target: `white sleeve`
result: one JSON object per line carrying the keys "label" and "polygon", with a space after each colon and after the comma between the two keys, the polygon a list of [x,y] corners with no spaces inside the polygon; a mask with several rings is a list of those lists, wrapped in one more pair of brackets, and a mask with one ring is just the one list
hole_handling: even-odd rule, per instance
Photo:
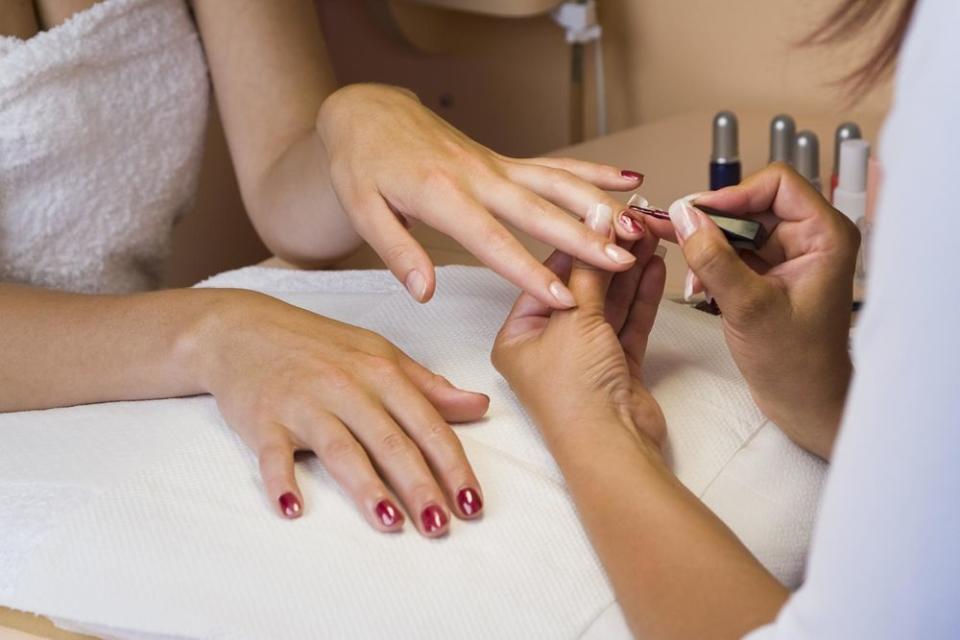
{"label": "white sleeve", "polygon": [[955,0],[920,0],[900,63],[896,100],[884,132],[882,152],[885,180],[873,235],[866,308],[855,339],[856,372],[814,536],[805,584],[788,602],[775,622],[748,635],[749,640],[852,638],[960,638],[960,285],[960,3]]}

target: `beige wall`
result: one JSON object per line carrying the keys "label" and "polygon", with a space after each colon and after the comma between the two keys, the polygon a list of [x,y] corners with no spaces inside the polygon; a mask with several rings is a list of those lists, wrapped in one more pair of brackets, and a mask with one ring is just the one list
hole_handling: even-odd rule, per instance
{"label": "beige wall", "polygon": [[[770,111],[828,112],[840,117],[882,113],[887,108],[887,91],[881,87],[853,110],[845,108],[841,91],[829,84],[857,59],[856,49],[804,50],[795,44],[837,0],[598,0],[603,27],[610,128],[616,130],[691,109],[758,108]],[[409,0],[316,0],[339,82],[380,81],[414,88],[424,103],[470,135],[501,152],[513,155],[534,155],[569,144],[569,52],[561,31],[547,16],[505,20],[427,8]],[[218,271],[258,261],[266,254],[244,215],[217,120],[213,120],[197,209],[178,226],[167,284],[185,285]],[[587,74],[587,133],[592,133],[592,78]],[[762,130],[742,135],[767,135]]]}
{"label": "beige wall", "polygon": [[861,58],[885,23],[870,29],[866,37],[851,46],[823,48],[800,47],[797,43],[814,28],[839,0],[738,0],[734,2],[711,0],[601,0],[610,93],[610,116],[615,126],[626,126],[695,108],[756,107],[777,111],[881,114],[887,109],[888,86],[878,87],[851,111],[843,89],[833,84]]}

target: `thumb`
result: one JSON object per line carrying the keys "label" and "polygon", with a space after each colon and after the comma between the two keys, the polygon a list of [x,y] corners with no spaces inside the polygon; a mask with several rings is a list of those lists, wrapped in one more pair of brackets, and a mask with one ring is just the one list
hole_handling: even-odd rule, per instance
{"label": "thumb", "polygon": [[742,260],[721,231],[711,219],[691,204],[688,199],[681,199],[671,205],[669,212],[686,260],[690,269],[717,300],[726,314],[731,310],[753,307],[759,296],[764,296],[771,286]]}
{"label": "thumb", "polygon": [[[568,285],[579,307],[588,307],[592,309],[603,309],[607,291],[612,278],[612,273],[577,260],[573,264]],[[603,236],[612,239],[613,209],[607,205],[602,203],[596,203],[586,217],[585,222],[589,228]]]}

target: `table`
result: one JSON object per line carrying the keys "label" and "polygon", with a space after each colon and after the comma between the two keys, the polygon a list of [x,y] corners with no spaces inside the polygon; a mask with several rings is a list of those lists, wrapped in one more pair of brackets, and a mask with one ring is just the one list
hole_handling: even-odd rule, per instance
{"label": "table", "polygon": [[[711,141],[712,112],[698,111],[677,115],[554,152],[549,155],[566,156],[606,163],[640,171],[647,176],[641,191],[654,205],[665,207],[678,197],[708,188],[708,169]],[[768,156],[768,128],[773,112],[739,112],[741,158],[745,176],[764,167]],[[43,618],[16,612],[0,607],[0,640],[22,640],[42,638],[49,640],[78,640],[90,637],[61,631]],[[420,224],[413,231],[437,265],[456,264],[478,265],[478,261],[453,240]],[[795,115],[799,129],[812,129],[820,138],[822,175],[828,184],[833,162],[833,132],[839,120],[823,115]],[[681,298],[686,268],[682,256],[675,246],[668,244],[666,298]],[[365,247],[339,265],[344,268],[383,268],[383,263],[369,247]],[[874,142],[881,122],[878,117],[861,119],[859,123],[866,138]],[[521,241],[539,258],[546,258],[551,248],[521,234]],[[264,264],[279,267],[288,266],[275,258]],[[629,194],[616,194],[617,198],[625,202]]]}

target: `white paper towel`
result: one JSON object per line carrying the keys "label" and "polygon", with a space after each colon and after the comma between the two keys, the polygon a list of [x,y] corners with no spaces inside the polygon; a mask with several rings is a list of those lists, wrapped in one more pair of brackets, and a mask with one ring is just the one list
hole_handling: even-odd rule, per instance
{"label": "white paper towel", "polygon": [[[485,491],[485,515],[479,523],[454,521],[447,539],[427,541],[411,529],[394,537],[372,531],[312,457],[298,467],[307,508],[303,517],[291,523],[275,515],[262,493],[253,456],[222,421],[211,398],[117,403],[0,416],[0,605],[40,613],[110,637],[247,638],[405,637],[428,638],[570,638],[614,628],[626,633],[604,574],[581,528],[559,472],[537,432],[489,362],[489,346],[517,292],[485,269],[449,267],[438,270],[438,297],[426,306],[415,304],[386,271],[309,273],[253,268],[222,274],[202,286],[255,288],[311,310],[379,332],[415,358],[463,387],[487,392],[493,397],[488,419],[456,428]],[[820,462],[796,448],[760,415],[724,346],[717,318],[665,301],[652,336],[646,366],[650,384],[668,419],[670,459],[682,482],[704,498],[775,574],[789,585],[797,585],[824,468]]]}

